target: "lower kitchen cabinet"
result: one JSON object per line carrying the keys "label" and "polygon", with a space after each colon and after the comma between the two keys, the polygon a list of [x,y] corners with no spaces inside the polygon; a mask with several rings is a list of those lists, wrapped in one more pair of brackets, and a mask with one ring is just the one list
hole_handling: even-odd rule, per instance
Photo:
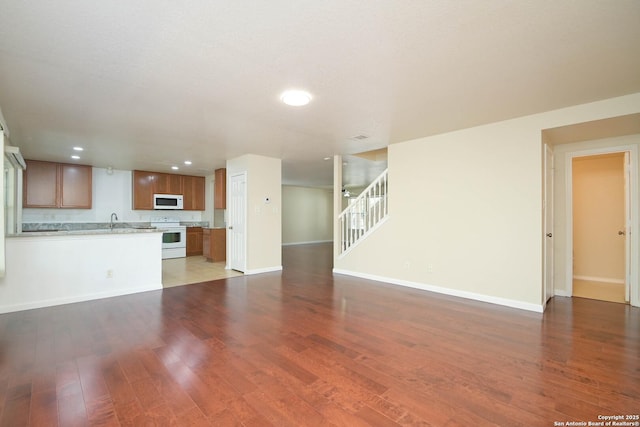
{"label": "lower kitchen cabinet", "polygon": [[212,229],[208,228],[203,228],[203,254],[209,261],[216,262],[221,262],[226,261],[226,228],[216,228]]}
{"label": "lower kitchen cabinet", "polygon": [[203,227],[187,227],[186,238],[186,256],[190,256],[203,255]]}

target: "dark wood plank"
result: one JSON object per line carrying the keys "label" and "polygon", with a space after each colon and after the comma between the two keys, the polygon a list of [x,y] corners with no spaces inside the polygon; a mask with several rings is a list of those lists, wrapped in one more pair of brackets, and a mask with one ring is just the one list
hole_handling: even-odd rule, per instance
{"label": "dark wood plank", "polygon": [[543,315],[339,275],[331,274],[331,244],[288,246],[283,249],[283,272],[233,278],[108,299],[0,315],[0,426],[52,426],[227,425],[231,426],[308,425],[553,425],[554,421],[597,421],[598,414],[636,414],[640,399],[640,309],[631,306],[574,298],[554,298]]}
{"label": "dark wood plank", "polygon": [[58,413],[59,421],[61,426],[83,426],[87,424],[87,415],[86,408],[83,396],[81,383],[76,363],[75,362],[68,362],[60,363],[57,368],[56,385],[56,394],[58,402]]}
{"label": "dark wood plank", "polygon": [[33,394],[31,401],[30,412],[30,426],[34,427],[39,426],[53,427],[58,426],[58,411],[57,409],[58,401],[55,389]]}
{"label": "dark wood plank", "polygon": [[3,409],[2,415],[0,418],[0,426],[5,427],[24,426],[28,425],[30,413],[30,409],[32,397],[31,390],[31,383],[20,385],[11,388],[6,391],[5,403]]}

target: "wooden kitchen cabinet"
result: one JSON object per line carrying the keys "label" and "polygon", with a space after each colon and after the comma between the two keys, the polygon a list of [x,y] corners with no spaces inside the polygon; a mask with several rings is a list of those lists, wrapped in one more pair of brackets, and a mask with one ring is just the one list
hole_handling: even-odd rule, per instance
{"label": "wooden kitchen cabinet", "polygon": [[60,186],[60,208],[92,209],[92,167],[88,166],[71,164],[62,164],[59,166]]}
{"label": "wooden kitchen cabinet", "polygon": [[153,197],[157,173],[151,172],[134,170],[132,179],[133,185],[133,209],[148,210],[153,210]]}
{"label": "wooden kitchen cabinet", "polygon": [[194,210],[205,211],[205,178],[201,177],[134,170],[132,180],[132,206],[134,210],[153,210],[153,194],[174,194],[183,195],[183,206],[184,210]]}
{"label": "wooden kitchen cabinet", "polygon": [[207,228],[203,228],[203,255],[206,259],[210,261],[211,259],[211,254],[210,235],[211,229]]}
{"label": "wooden kitchen cabinet", "polygon": [[214,209],[226,209],[226,168],[216,169],[214,179],[215,179],[214,190]]}
{"label": "wooden kitchen cabinet", "polygon": [[213,229],[209,228],[203,228],[203,254],[209,261],[216,262],[221,262],[226,261],[226,228],[217,228]]}
{"label": "wooden kitchen cabinet", "polygon": [[24,172],[23,208],[59,208],[92,209],[92,166],[27,160],[27,168]]}
{"label": "wooden kitchen cabinet", "polygon": [[58,199],[57,170],[57,163],[26,160],[27,167],[23,174],[23,207],[28,208],[56,208]]}
{"label": "wooden kitchen cabinet", "polygon": [[192,210],[205,211],[205,177],[189,176],[183,176],[183,196],[184,210]]}
{"label": "wooden kitchen cabinet", "polygon": [[183,175],[170,174],[158,173],[157,176],[155,186],[155,194],[168,194],[179,195],[183,194]]}
{"label": "wooden kitchen cabinet", "polygon": [[187,227],[186,235],[186,256],[203,255],[203,227]]}

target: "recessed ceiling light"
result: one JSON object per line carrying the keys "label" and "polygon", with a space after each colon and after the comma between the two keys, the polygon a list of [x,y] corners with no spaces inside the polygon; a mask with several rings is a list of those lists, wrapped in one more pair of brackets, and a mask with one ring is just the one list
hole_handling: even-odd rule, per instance
{"label": "recessed ceiling light", "polygon": [[72,155],[71,158],[76,160],[80,159],[80,156],[76,155]]}
{"label": "recessed ceiling light", "polygon": [[171,169],[173,170],[177,170],[180,168],[177,166],[172,166]]}
{"label": "recessed ceiling light", "polygon": [[306,105],[311,101],[312,97],[308,92],[300,90],[287,90],[281,94],[280,98],[282,102],[290,106],[302,106]]}
{"label": "recessed ceiling light", "polygon": [[324,160],[327,161],[331,159],[331,157],[324,157]]}
{"label": "recessed ceiling light", "polygon": [[183,164],[187,165],[191,165],[192,163],[191,161],[187,160],[183,162],[185,163]]}
{"label": "recessed ceiling light", "polygon": [[83,151],[83,148],[78,146],[76,146],[72,148],[74,149],[72,150],[79,151]]}

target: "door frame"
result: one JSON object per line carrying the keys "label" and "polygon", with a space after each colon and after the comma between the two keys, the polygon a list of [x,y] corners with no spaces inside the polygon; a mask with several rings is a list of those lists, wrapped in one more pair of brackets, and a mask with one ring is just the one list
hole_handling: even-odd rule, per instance
{"label": "door frame", "polygon": [[[549,299],[555,295],[554,276],[554,247],[553,236],[548,238],[547,233],[554,233],[554,167],[555,157],[554,152],[550,144],[544,143],[544,186],[543,233],[543,300],[542,304],[544,310]],[[550,287],[551,293],[547,292]]]}
{"label": "door frame", "polygon": [[[566,243],[565,260],[566,286],[569,296],[573,296],[573,172],[573,159],[578,157],[629,152],[629,170],[628,181],[632,189],[638,182],[638,147],[634,145],[616,146],[573,151],[566,153],[565,176],[565,185],[566,191],[565,206],[566,218],[565,235]],[[630,265],[624,265],[628,275],[625,279],[628,283],[630,294],[629,303],[634,306],[640,306],[640,286],[638,282],[638,237],[639,223],[638,218],[639,204],[638,191],[631,191],[628,209],[630,210],[630,222],[627,226],[627,236],[630,240],[630,252],[629,257]]]}

